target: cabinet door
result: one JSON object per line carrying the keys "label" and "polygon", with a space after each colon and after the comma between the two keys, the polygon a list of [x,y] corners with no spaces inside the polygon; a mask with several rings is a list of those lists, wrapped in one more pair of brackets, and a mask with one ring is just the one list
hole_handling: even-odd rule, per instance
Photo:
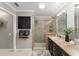
{"label": "cabinet door", "polygon": [[60,47],[59,46],[55,46],[58,48],[56,48],[57,54],[57,56],[63,56],[63,53]]}
{"label": "cabinet door", "polygon": [[53,50],[53,43],[51,39],[48,39],[48,48],[49,50]]}
{"label": "cabinet door", "polygon": [[62,56],[62,52],[60,48],[53,42],[53,52],[54,56]]}
{"label": "cabinet door", "polygon": [[53,43],[51,39],[48,39],[48,49],[51,55],[54,56],[53,51]]}
{"label": "cabinet door", "polygon": [[63,52],[63,56],[71,56],[68,54],[64,51]]}
{"label": "cabinet door", "polygon": [[48,50],[50,50],[50,39],[48,37]]}
{"label": "cabinet door", "polygon": [[48,39],[48,49],[51,55],[54,56],[70,56],[61,48],[54,42],[49,38]]}

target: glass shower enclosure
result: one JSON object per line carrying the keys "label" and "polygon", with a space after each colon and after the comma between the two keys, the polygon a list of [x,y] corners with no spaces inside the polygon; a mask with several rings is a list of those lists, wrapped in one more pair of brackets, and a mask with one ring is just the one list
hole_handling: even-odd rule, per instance
{"label": "glass shower enclosure", "polygon": [[48,28],[46,26],[49,21],[50,21],[51,17],[47,16],[35,16],[35,17],[34,21],[35,19],[34,24],[35,33],[34,44],[34,48],[32,49],[46,49],[46,44],[45,40],[44,35],[47,30],[46,28]]}

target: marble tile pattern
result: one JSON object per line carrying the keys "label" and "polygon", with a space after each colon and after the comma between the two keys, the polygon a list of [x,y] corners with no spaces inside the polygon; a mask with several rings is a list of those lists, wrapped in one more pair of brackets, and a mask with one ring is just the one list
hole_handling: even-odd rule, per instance
{"label": "marble tile pattern", "polygon": [[32,51],[22,51],[10,52],[0,52],[0,56],[51,56],[48,50],[34,50]]}
{"label": "marble tile pattern", "polygon": [[48,50],[34,50],[33,52],[33,56],[51,56]]}
{"label": "marble tile pattern", "polygon": [[37,19],[36,17],[34,22],[35,26],[34,24],[35,29],[34,27],[35,31],[35,37],[34,41],[37,43],[41,43],[39,42],[44,43],[45,42],[44,37],[44,33],[47,29],[48,28],[45,29],[46,22],[47,23],[50,19],[52,17],[44,16],[37,16]]}
{"label": "marble tile pattern", "polygon": [[[57,31],[56,26],[56,19],[53,19],[49,25],[49,31],[51,29],[53,31],[51,32],[56,32]],[[50,27],[51,27],[52,28],[50,28]]]}

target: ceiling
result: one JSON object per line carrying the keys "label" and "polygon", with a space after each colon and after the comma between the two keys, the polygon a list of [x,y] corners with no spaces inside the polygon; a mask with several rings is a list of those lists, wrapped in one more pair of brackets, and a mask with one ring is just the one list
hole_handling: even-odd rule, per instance
{"label": "ceiling", "polygon": [[[19,6],[18,8],[14,3],[14,2],[8,2],[9,5],[13,7],[16,11],[21,10],[29,10],[34,11],[34,15],[39,16],[55,16],[64,6],[68,4],[69,3],[64,2],[58,3],[60,2],[16,2]],[[39,3],[44,3],[45,4],[45,8],[43,9],[38,8]]]}

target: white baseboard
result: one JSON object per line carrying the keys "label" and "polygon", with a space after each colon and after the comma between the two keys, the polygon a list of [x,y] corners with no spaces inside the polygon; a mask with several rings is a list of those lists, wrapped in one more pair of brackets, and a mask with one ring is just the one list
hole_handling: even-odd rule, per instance
{"label": "white baseboard", "polygon": [[0,52],[13,52],[15,50],[11,49],[0,49]]}

